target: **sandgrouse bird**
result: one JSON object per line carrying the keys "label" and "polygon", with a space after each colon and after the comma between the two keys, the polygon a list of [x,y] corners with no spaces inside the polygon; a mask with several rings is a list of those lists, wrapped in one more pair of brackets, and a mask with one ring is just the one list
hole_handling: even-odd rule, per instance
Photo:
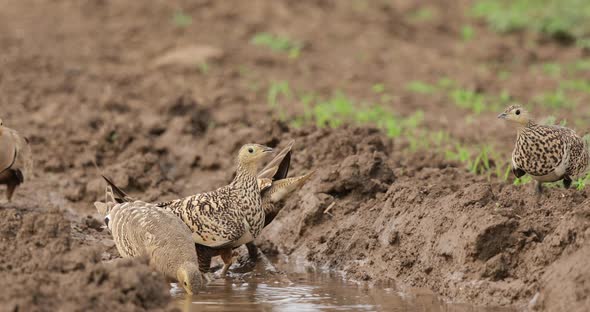
{"label": "sandgrouse bird", "polygon": [[536,191],[539,195],[543,190],[542,183],[563,180],[564,187],[569,188],[573,180],[586,173],[589,163],[589,151],[584,139],[577,135],[574,130],[565,127],[536,124],[529,112],[522,107],[515,104],[506,108],[507,109],[497,117],[508,121],[517,127],[517,137],[515,147],[512,154],[512,171],[518,179],[528,173],[537,182]]}
{"label": "sandgrouse bird", "polygon": [[[264,227],[270,224],[282,209],[284,207],[278,203],[299,188],[310,178],[314,171],[302,176],[287,178],[290,166],[291,152],[294,141],[291,141],[288,145],[269,162],[261,171],[258,175],[258,182],[261,189],[262,206],[264,211],[265,217]],[[255,262],[257,259],[258,251],[254,241],[246,244],[248,250],[250,261]]]}
{"label": "sandgrouse bird", "polygon": [[162,273],[170,280],[175,280],[190,294],[196,294],[202,284],[202,275],[198,266],[198,258],[194,248],[191,230],[178,217],[166,210],[149,203],[138,201],[134,201],[119,203],[115,198],[111,188],[107,187],[105,202],[96,202],[95,206],[100,214],[105,217],[105,223],[111,232],[118,250],[122,257],[129,258],[146,258],[153,269]]}
{"label": "sandgrouse bird", "polygon": [[[191,230],[199,260],[199,268],[204,273],[209,273],[212,257],[220,255],[225,264],[220,275],[225,275],[233,260],[233,249],[252,241],[259,235],[264,226],[265,215],[261,203],[261,191],[257,179],[257,173],[259,165],[268,153],[272,152],[271,148],[257,144],[246,144],[239,151],[237,161],[238,165],[235,177],[230,184],[210,192],[197,194],[180,199],[154,204],[173,213],[181,219]],[[116,200],[121,202],[133,200],[106,178],[117,196]]]}
{"label": "sandgrouse bird", "polygon": [[11,201],[16,187],[23,183],[24,181],[30,177],[32,166],[32,159],[28,140],[24,137],[14,130],[3,126],[2,120],[0,118],[0,184],[6,184],[7,186],[6,196],[9,202]]}

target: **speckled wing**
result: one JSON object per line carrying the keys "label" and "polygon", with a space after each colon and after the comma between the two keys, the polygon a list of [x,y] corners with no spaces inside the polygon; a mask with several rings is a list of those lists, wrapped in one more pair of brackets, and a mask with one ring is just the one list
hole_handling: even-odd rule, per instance
{"label": "speckled wing", "polygon": [[240,246],[244,240],[252,240],[249,226],[240,212],[234,209],[227,209],[240,200],[232,197],[231,193],[222,188],[214,192],[204,193],[191,196],[186,198],[158,204],[157,205],[172,212],[180,218],[190,229],[192,233],[193,241],[198,244],[214,248],[221,248],[235,245]]}
{"label": "speckled wing", "polygon": [[555,173],[557,171],[563,171],[561,174],[565,173],[565,168],[568,161],[568,143],[564,138],[571,130],[563,127],[534,125],[534,127],[530,127],[524,128],[518,136],[512,158],[514,167],[520,169],[533,176],[544,176]]}
{"label": "speckled wing", "polygon": [[571,178],[578,178],[587,173],[590,163],[590,157],[587,142],[583,138],[579,136],[572,130],[568,129],[572,132],[566,137],[568,142],[570,155],[567,169],[566,174]]}

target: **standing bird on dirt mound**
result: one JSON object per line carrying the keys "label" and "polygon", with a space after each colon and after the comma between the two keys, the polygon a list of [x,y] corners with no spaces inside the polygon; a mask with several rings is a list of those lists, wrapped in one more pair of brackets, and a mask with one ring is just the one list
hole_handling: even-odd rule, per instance
{"label": "standing bird on dirt mound", "polygon": [[21,136],[14,130],[3,126],[2,120],[0,118],[0,184],[6,184],[7,186],[6,196],[9,202],[11,201],[16,187],[25,181],[25,177],[28,178],[31,173],[32,167],[32,161],[30,149],[27,139]]}
{"label": "standing bird on dirt mound", "polygon": [[[297,177],[287,178],[290,165],[291,151],[294,141],[291,141],[274,159],[265,166],[258,175],[258,182],[261,189],[262,206],[265,214],[265,218],[264,227],[271,223],[283,207],[277,204],[288,195],[302,186],[314,172],[314,171],[302,176]],[[248,250],[250,261],[254,262],[257,260],[258,250],[254,242],[245,244]]]}
{"label": "standing bird on dirt mound", "polygon": [[[238,164],[236,175],[231,183],[214,191],[193,195],[185,198],[154,204],[160,207],[172,212],[188,225],[192,232],[199,259],[199,267],[204,274],[210,272],[211,258],[217,255],[221,256],[225,264],[221,274],[225,275],[233,260],[233,254],[232,249],[253,241],[263,229],[265,216],[261,204],[261,193],[256,176],[259,164],[268,153],[272,152],[271,148],[257,144],[246,144],[240,149],[237,160]],[[109,180],[105,178],[119,197],[118,201],[130,201],[129,197]]]}
{"label": "standing bird on dirt mound", "polygon": [[517,126],[517,137],[515,146],[512,156],[512,171],[518,179],[528,173],[537,181],[536,191],[539,195],[543,190],[542,183],[563,180],[564,187],[569,188],[573,180],[581,176],[587,171],[589,163],[589,151],[584,139],[577,135],[574,130],[559,126],[538,125],[525,109],[517,105],[513,105],[506,108],[507,109],[497,117],[511,122]]}
{"label": "standing bird on dirt mound", "polygon": [[166,275],[167,279],[178,281],[189,294],[197,293],[202,284],[202,276],[198,266],[198,260],[189,228],[177,217],[168,211],[151,204],[140,201],[118,203],[113,194],[111,188],[107,187],[105,202],[95,202],[95,206],[100,214],[105,217],[105,222],[112,234],[118,250],[122,257],[131,258],[147,258],[152,268]]}
{"label": "standing bird on dirt mound", "polygon": [[192,230],[200,261],[200,267],[203,272],[209,272],[212,256],[220,254],[225,264],[220,275],[222,276],[226,274],[233,260],[233,254],[232,249],[253,241],[261,232],[264,226],[264,212],[261,205],[261,192],[257,179],[257,173],[259,165],[267,154],[273,151],[271,148],[257,144],[246,144],[239,151],[237,161],[238,165],[235,178],[230,184],[211,192],[193,195],[185,198],[157,204],[158,206],[171,211],[182,219]]}

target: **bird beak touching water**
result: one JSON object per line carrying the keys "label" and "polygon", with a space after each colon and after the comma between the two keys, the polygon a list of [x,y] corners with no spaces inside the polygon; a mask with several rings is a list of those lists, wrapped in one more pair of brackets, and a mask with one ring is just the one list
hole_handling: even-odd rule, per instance
{"label": "bird beak touching water", "polygon": [[507,115],[506,113],[502,113],[498,115],[497,118],[500,119],[504,119],[508,116]]}

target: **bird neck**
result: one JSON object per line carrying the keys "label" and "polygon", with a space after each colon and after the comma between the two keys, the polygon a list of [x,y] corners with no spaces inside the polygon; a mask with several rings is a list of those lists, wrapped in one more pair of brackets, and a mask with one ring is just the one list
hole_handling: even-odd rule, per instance
{"label": "bird neck", "polygon": [[531,118],[524,123],[517,123],[516,126],[518,134],[519,134],[526,129],[536,126],[536,123]]}
{"label": "bird neck", "polygon": [[231,184],[237,184],[246,182],[250,182],[254,181],[254,184],[256,184],[257,167],[255,164],[249,163],[239,163],[237,168],[236,175]]}

